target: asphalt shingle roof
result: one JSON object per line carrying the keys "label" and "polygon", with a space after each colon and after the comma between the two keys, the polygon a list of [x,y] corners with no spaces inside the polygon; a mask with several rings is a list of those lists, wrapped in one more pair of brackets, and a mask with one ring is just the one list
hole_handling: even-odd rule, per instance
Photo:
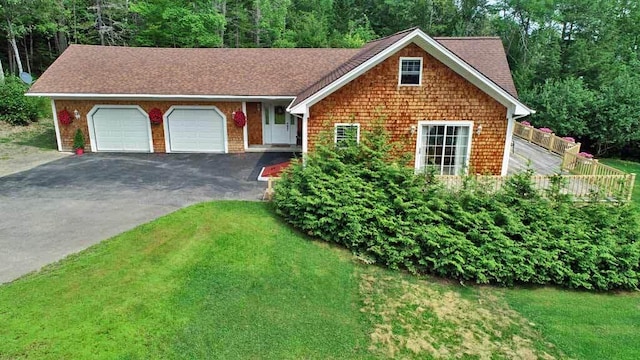
{"label": "asphalt shingle roof", "polygon": [[[370,42],[360,49],[337,49],[333,48],[311,49],[271,49],[253,48],[231,49],[209,48],[159,48],[71,45],[42,75],[28,91],[32,94],[114,94],[177,95],[284,96],[297,96],[296,103],[304,100],[409,34],[413,28]],[[434,38],[434,39],[516,98],[517,94],[511,75],[502,43],[498,37],[468,38]]]}

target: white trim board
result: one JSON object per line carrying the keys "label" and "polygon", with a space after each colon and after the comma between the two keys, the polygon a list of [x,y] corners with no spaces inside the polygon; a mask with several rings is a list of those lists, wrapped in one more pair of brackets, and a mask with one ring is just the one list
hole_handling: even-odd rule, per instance
{"label": "white trim board", "polygon": [[249,146],[248,139],[248,121],[249,121],[247,113],[247,106],[246,101],[243,101],[242,104],[242,110],[240,110],[244,113],[245,119],[245,124],[243,127],[243,138],[244,148],[245,152],[247,150]]}
{"label": "white trim board", "polygon": [[372,58],[366,61],[303,101],[288,110],[293,113],[302,114],[315,104],[399,51],[413,42],[425,51],[479,88],[507,108],[513,108],[516,116],[528,115],[535,112],[521,102],[452,52],[420,30],[416,29]]}
{"label": "white trim board", "polygon": [[175,94],[110,94],[88,93],[26,93],[25,96],[44,97],[48,97],[56,99],[101,99],[124,100],[140,99],[151,100],[165,99],[170,100],[219,100],[224,101],[261,100],[293,100],[296,95],[286,96],[270,96],[238,95],[197,95]]}
{"label": "white trim board", "polygon": [[509,165],[511,144],[513,140],[513,132],[515,125],[515,120],[512,114],[511,108],[507,110],[507,130],[505,142],[505,146],[503,154],[503,158],[501,172],[501,176],[506,176],[508,173],[508,169]]}
{"label": "white trim board", "polygon": [[56,137],[58,151],[62,152],[62,145],[61,136],[57,115],[57,110],[55,104],[55,102],[52,98],[51,100],[52,114],[53,118]]}

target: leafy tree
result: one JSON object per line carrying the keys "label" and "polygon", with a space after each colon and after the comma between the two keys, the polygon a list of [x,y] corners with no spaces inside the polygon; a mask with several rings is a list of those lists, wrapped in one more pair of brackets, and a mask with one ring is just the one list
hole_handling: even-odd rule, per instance
{"label": "leafy tree", "polygon": [[222,45],[222,39],[219,31],[225,27],[225,18],[219,14],[215,6],[211,2],[202,0],[194,1],[157,0],[153,1],[144,0],[130,5],[130,11],[139,16],[138,27],[134,43],[141,46],[198,47],[213,47]]}
{"label": "leafy tree", "polygon": [[547,127],[553,129],[558,135],[566,135],[581,136],[589,134],[592,124],[587,121],[593,110],[592,106],[595,99],[594,93],[585,87],[583,80],[579,78],[569,78],[562,80],[548,80],[543,84],[535,86],[532,90],[521,92],[521,98],[538,112],[530,117],[534,125],[538,127]]}

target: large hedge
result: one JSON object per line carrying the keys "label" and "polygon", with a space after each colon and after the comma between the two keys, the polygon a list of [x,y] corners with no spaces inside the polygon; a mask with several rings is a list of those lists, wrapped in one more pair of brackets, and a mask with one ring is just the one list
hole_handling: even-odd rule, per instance
{"label": "large hedge", "polygon": [[484,190],[482,185],[469,178],[463,189],[453,192],[443,188],[429,175],[415,175],[405,159],[395,157],[383,131],[377,130],[364,136],[362,143],[343,147],[322,144],[306,158],[306,164],[295,164],[276,185],[274,200],[276,211],[294,226],[314,237],[344,245],[362,258],[394,268],[403,268],[415,273],[426,273],[468,281],[509,285],[517,283],[538,284],[555,284],[568,287],[601,290],[638,288],[640,251],[638,214],[632,206],[611,204],[598,201],[577,205],[567,196],[561,194],[561,180],[553,178],[554,188],[543,196],[532,187],[530,172],[516,175],[497,193]]}
{"label": "large hedge", "polygon": [[29,87],[25,84],[21,82],[21,80],[14,76],[9,76],[5,78],[4,83],[0,83],[0,121],[8,122],[13,125],[25,125],[38,120],[39,112],[42,106],[42,100],[37,98],[29,98],[24,95]]}

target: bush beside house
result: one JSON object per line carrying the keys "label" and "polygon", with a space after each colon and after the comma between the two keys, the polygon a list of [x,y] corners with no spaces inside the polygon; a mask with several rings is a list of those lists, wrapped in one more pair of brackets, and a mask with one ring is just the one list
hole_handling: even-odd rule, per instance
{"label": "bush beside house", "polygon": [[432,175],[415,175],[412,168],[405,166],[406,159],[395,157],[383,131],[378,129],[364,136],[360,144],[352,142],[347,146],[322,145],[309,155],[304,166],[298,164],[291,167],[276,185],[274,200],[276,211],[295,227],[314,237],[346,246],[361,258],[397,269],[406,269],[413,273],[426,273],[467,281],[505,285],[523,284],[555,284],[568,287],[599,290],[620,289],[637,289],[640,270],[640,221],[633,207],[614,205],[597,201],[578,206],[574,205],[569,196],[562,195],[561,177],[552,179],[554,186],[544,195],[533,187],[530,172],[516,175],[497,193],[484,190],[482,185],[469,178],[462,190],[453,192],[443,188]]}
{"label": "bush beside house", "polygon": [[0,120],[13,125],[25,125],[38,120],[39,114],[43,106],[43,99],[29,98],[24,95],[29,87],[25,84],[21,82],[21,80],[14,76],[7,76],[4,83],[0,83]]}

